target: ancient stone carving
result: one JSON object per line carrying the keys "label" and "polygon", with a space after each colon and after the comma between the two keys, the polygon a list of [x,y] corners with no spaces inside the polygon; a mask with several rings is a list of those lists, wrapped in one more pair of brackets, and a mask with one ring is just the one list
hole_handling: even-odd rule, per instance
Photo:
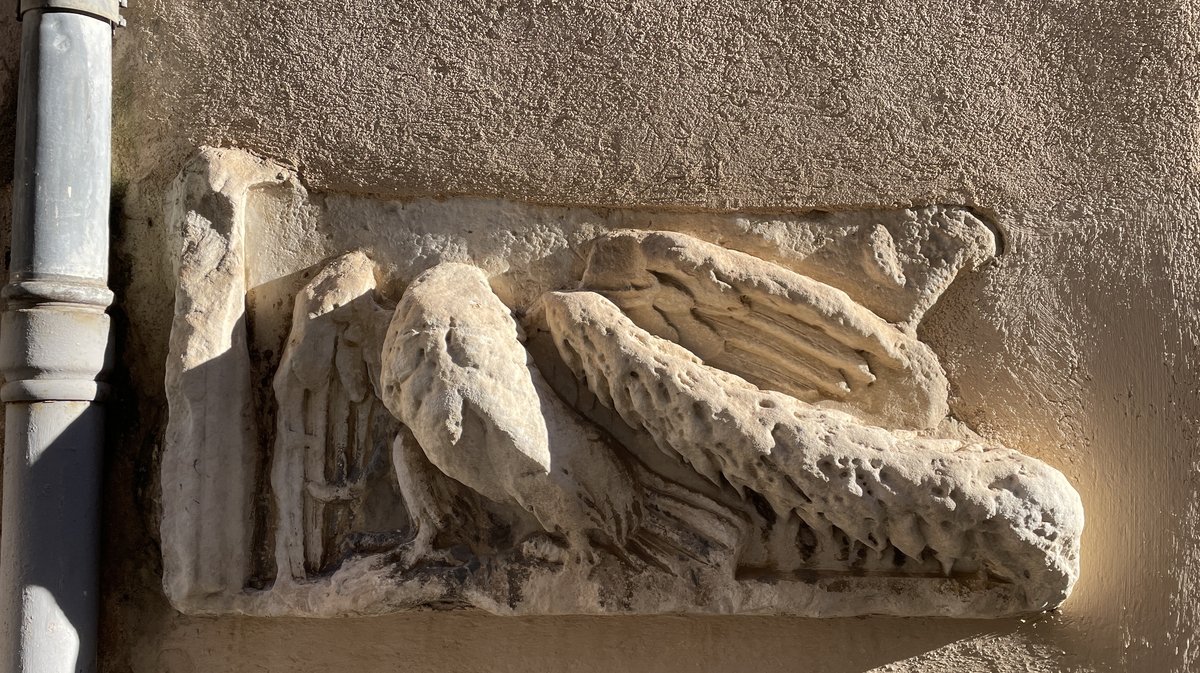
{"label": "ancient stone carving", "polygon": [[1047,606],[1061,600],[1077,572],[1077,534],[1082,522],[1076,497],[1061,473],[1008,449],[958,441],[907,436],[868,425],[848,414],[818,407],[787,395],[761,389],[732,374],[709,366],[684,348],[648,334],[626,319],[615,305],[594,292],[552,293],[544,299],[546,322],[563,358],[591,391],[632,426],[646,430],[660,449],[683,460],[716,485],[729,485],[743,497],[761,498],[776,516],[798,516],[806,528],[802,556],[818,567],[860,567],[859,552],[872,551],[885,566],[927,565],[932,559],[943,572],[983,573],[1023,585]]}
{"label": "ancient stone carving", "polygon": [[849,406],[870,422],[921,429],[934,426],[947,415],[947,382],[934,353],[921,342],[858,305],[842,291],[762,260],[682,235],[658,232],[620,232],[600,238],[593,246],[582,286],[604,293],[639,326],[657,336],[681,344],[710,365],[735,373],[752,383],[808,401],[830,400]]}
{"label": "ancient stone carving", "polygon": [[[863,278],[842,290],[816,277],[837,278],[815,252],[801,258],[758,239],[739,250],[682,231],[582,226],[558,271],[503,278],[472,257],[433,260],[408,274],[375,251],[338,252],[306,274],[294,295],[289,331],[264,402],[252,404],[244,320],[229,303],[247,276],[222,270],[239,256],[197,253],[197,245],[238,246],[233,226],[198,216],[188,192],[220,184],[231,222],[242,227],[256,184],[288,185],[286,176],[214,180],[214,164],[274,176],[259,164],[215,161],[212,151],[177,183],[184,260],[170,371],[171,421],[163,464],[165,583],[173,603],[189,612],[311,615],[371,614],[420,607],[476,607],[498,613],[767,612],[823,616],[862,614],[992,616],[1054,608],[1066,598],[1078,573],[1082,505],[1064,476],[1038,460],[987,442],[948,420],[948,382],[933,350],[916,338],[913,327],[962,266],[995,253],[986,227],[962,211],[941,210],[910,234],[929,242],[915,247],[869,219],[827,250],[855,250]],[[889,321],[857,299],[881,282],[897,287]],[[261,409],[222,430],[203,410],[231,404]],[[239,476],[220,489],[214,477],[221,460],[234,460]],[[220,530],[217,517],[250,512],[253,498],[267,505]],[[828,258],[842,264],[855,255],[840,252]]]}
{"label": "ancient stone carving", "polygon": [[273,381],[279,411],[270,479],[279,514],[275,534],[277,582],[300,580],[337,559],[339,540],[330,533],[344,527],[340,522],[357,517],[336,505],[359,506],[374,448],[373,443],[400,430],[378,403],[379,353],[375,347],[386,324],[375,319],[379,313],[370,295],[375,288],[374,265],[360,253],[339,258],[321,270],[296,298],[291,332]]}
{"label": "ancient stone carving", "polygon": [[[445,263],[425,273],[406,291],[389,329],[383,352],[386,363],[381,379],[385,404],[409,428],[430,462],[445,474],[495,503],[517,507],[532,516],[544,532],[561,536],[569,549],[579,553],[592,549],[591,534],[602,544],[624,546],[641,521],[642,502],[628,470],[604,435],[581,419],[551,391],[519,342],[519,330],[507,307],[493,294],[484,275],[476,267]],[[430,524],[416,519],[418,530]]]}

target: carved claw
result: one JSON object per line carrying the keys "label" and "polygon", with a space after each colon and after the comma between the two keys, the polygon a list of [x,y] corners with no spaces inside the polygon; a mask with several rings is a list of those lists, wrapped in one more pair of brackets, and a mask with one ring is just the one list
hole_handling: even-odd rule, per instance
{"label": "carved claw", "polygon": [[595,549],[581,536],[571,535],[565,540],[558,536],[549,533],[539,532],[531,535],[523,540],[520,547],[522,555],[534,559],[553,564],[564,565],[568,564],[594,566],[600,561]]}
{"label": "carved claw", "polygon": [[597,552],[585,534],[579,532],[568,535],[573,562],[578,565],[593,566],[598,564],[600,559]]}
{"label": "carved claw", "polygon": [[449,550],[434,549],[433,542],[438,531],[431,526],[419,524],[415,534],[412,538],[396,546],[388,555],[389,560],[394,563],[400,568],[405,570],[432,563],[459,565],[460,561],[453,556]]}
{"label": "carved claw", "polygon": [[312,498],[325,503],[333,503],[355,501],[361,497],[365,489],[365,480],[360,479],[333,483],[325,483],[313,481],[306,481],[305,486],[306,491]]}
{"label": "carved claw", "polygon": [[405,570],[432,563],[440,563],[456,565],[461,562],[448,550],[434,549],[433,544],[437,531],[426,525],[418,528],[414,534],[404,531],[359,533],[348,536],[344,544],[344,551],[354,554],[367,555],[382,555],[388,563]]}

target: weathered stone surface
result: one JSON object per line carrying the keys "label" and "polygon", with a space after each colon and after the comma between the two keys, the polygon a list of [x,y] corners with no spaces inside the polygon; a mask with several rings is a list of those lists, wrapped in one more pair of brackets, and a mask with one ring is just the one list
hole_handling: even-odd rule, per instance
{"label": "weathered stone surface", "polygon": [[363,524],[366,502],[362,495],[367,487],[372,458],[400,431],[397,423],[382,410],[377,389],[380,371],[379,344],[390,313],[374,304],[374,264],[360,252],[335,259],[302,288],[294,302],[292,329],[275,374],[273,387],[278,409],[270,482],[279,514],[274,531],[277,584],[303,579],[340,560],[339,537],[333,532],[341,527]]}
{"label": "weathered stone surface", "polygon": [[245,318],[245,209],[249,193],[260,186],[284,181],[291,176],[272,164],[240,152],[209,149],[200,153],[175,180],[168,196],[178,282],[165,382],[170,410],[160,474],[163,497],[161,532],[164,561],[164,586],[169,597],[182,607],[199,607],[208,597],[240,593],[250,575],[252,484],[256,478],[258,417],[250,388],[250,367]]}
{"label": "weathered stone surface", "polygon": [[[647,431],[660,449],[683,460],[715,484],[727,484],[743,495],[762,497],[778,517],[799,516],[807,534],[805,562],[816,568],[862,568],[899,574],[928,571],[932,560],[945,572],[981,573],[1020,585],[1027,592],[1030,607],[1054,607],[1066,597],[1078,573],[1079,538],[1083,525],[1082,502],[1063,476],[1048,466],[1008,449],[895,433],[862,423],[840,411],[820,409],[788,395],[762,390],[734,375],[709,366],[682,347],[639,330],[615,305],[594,292],[550,293],[543,300],[547,323],[564,361],[604,404],[616,410],[629,425]],[[872,552],[877,563],[863,562]]]}
{"label": "weathered stone surface", "polygon": [[[488,670],[497,673],[793,670],[991,673],[998,670],[1191,672],[1200,667],[1200,535],[1200,482],[1195,478],[1200,372],[1200,196],[1194,188],[1198,73],[1194,8],[1179,2],[1078,3],[848,2],[456,2],[131,1],[129,26],[116,35],[113,279],[120,350],[106,469],[103,669],[134,673],[391,671],[404,661],[432,673]],[[734,233],[755,228],[776,243],[828,250],[839,239],[794,223],[790,209],[821,209],[829,226],[862,227],[862,206],[899,209],[872,212],[897,242],[921,240],[923,204],[969,204],[1004,233],[1006,254],[980,273],[963,274],[922,322],[919,337],[937,352],[952,384],[952,413],[987,437],[1041,458],[1067,473],[1089,508],[1083,574],[1060,614],[1018,621],[660,617],[501,619],[478,613],[404,614],[368,620],[214,619],[179,614],[163,601],[159,584],[158,471],[167,403],[162,384],[176,280],[165,260],[164,187],[200,143],[247,148],[301,170],[315,198],[358,212],[344,226],[405,232],[455,206],[466,223],[491,222],[516,236],[512,247],[495,247],[497,259],[518,259],[540,203],[593,204],[648,209],[655,223],[690,220],[685,232],[781,263]],[[259,286],[250,275],[250,352],[266,397],[298,287]],[[0,153],[13,126],[19,22],[4,11],[0,95]],[[278,228],[261,219],[262,257],[287,257],[287,234],[306,224],[292,213]],[[506,271],[473,258],[508,302]],[[280,287],[279,332],[262,329],[276,303],[263,296]],[[457,195],[502,195],[505,206],[492,209]],[[309,241],[314,256],[291,271],[355,246],[328,249]],[[866,303],[845,281],[802,270]],[[327,219],[319,233],[340,235]],[[0,184],[0,225],[7,217]]]}
{"label": "weathered stone surface", "polygon": [[553,393],[518,340],[518,328],[508,309],[491,290],[483,273],[473,266],[445,263],[421,275],[406,291],[397,309],[382,350],[386,364],[381,381],[386,406],[409,428],[431,462],[445,474],[494,502],[513,505],[530,514],[543,531],[570,541],[574,551],[589,548],[595,535],[597,544],[623,546],[642,519],[641,494],[610,442],[598,429],[588,426]]}
{"label": "weathered stone surface", "polygon": [[[325,616],[375,614],[433,606],[471,606],[502,614],[730,612],[840,616],[862,614],[992,616],[1055,608],[1076,579],[1083,505],[1060,472],[1012,450],[986,445],[947,417],[947,380],[933,351],[915,337],[914,322],[884,320],[846,292],[801,272],[833,267],[857,249],[860,273],[918,279],[919,297],[936,297],[969,254],[921,275],[886,242],[868,214],[839,244],[846,254],[799,256],[754,234],[738,238],[754,255],[701,239],[717,221],[659,218],[677,232],[627,230],[640,215],[502,208],[494,215],[531,214],[509,232],[461,220],[464,211],[487,220],[488,205],[455,202],[422,211],[424,224],[407,239],[351,226],[354,236],[331,244],[353,246],[289,280],[282,260],[262,261],[279,281],[250,305],[244,279],[256,276],[244,252],[245,218],[275,212],[263,198],[307,199],[285,172],[241,158],[221,168],[221,152],[208,152],[185,173],[177,201],[183,251],[176,339],[181,357],[167,388],[174,402],[164,472],[191,503],[164,489],[165,582],[174,605],[191,613]],[[262,350],[279,321],[267,297],[286,297],[295,285],[288,336],[276,365]],[[944,235],[985,255],[962,215],[948,225],[930,216],[926,239]],[[244,412],[241,426],[193,410],[237,403]],[[196,487],[185,462],[205,467],[217,488]],[[270,391],[250,379],[264,358],[273,376]],[[209,367],[221,375],[200,388],[190,383]],[[822,223],[797,218],[787,226],[821,232]],[[924,300],[911,299],[904,315],[920,317]],[[239,465],[227,482],[218,480],[220,464]],[[270,502],[269,517],[249,502]]]}
{"label": "weathered stone surface", "polygon": [[601,236],[592,246],[582,285],[603,293],[641,327],[662,338],[680,343],[712,366],[730,371],[756,384],[809,401],[828,400],[871,421],[919,429],[934,427],[947,415],[947,382],[934,353],[913,336],[891,325],[838,289],[738,251],[733,251],[680,234],[629,231]]}

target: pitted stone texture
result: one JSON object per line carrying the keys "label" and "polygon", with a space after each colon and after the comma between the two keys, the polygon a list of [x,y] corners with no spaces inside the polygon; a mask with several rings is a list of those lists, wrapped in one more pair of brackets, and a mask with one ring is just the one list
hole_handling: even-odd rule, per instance
{"label": "pitted stone texture", "polygon": [[1006,448],[911,436],[866,425],[839,411],[820,409],[787,395],[760,389],[734,375],[709,366],[682,347],[642,331],[613,304],[594,292],[552,293],[543,299],[546,321],[565,362],[599,399],[635,428],[648,432],[663,451],[676,455],[712,481],[763,497],[778,516],[798,515],[813,538],[812,563],[817,567],[864,567],[860,555],[869,549],[903,574],[906,566],[935,559],[944,572],[986,573],[1023,586],[1032,609],[1054,608],[1066,597],[1078,573],[1079,538],[1083,525],[1083,507],[1076,493],[1059,471]]}
{"label": "pitted stone texture", "polygon": [[826,400],[860,414],[865,420],[921,430],[935,426],[947,415],[947,382],[935,354],[909,333],[903,332],[852,300],[845,292],[752,256],[681,234],[627,231],[601,236],[592,246],[582,286],[600,292],[619,306],[637,325],[662,338],[680,343],[712,366],[730,371],[754,383],[808,401]]}
{"label": "pitted stone texture", "polygon": [[[400,204],[308,193],[287,170],[242,154],[208,150],[184,172],[174,193],[171,224],[182,251],[169,394],[172,413],[163,463],[165,581],[173,604],[191,613],[320,616],[379,614],[434,606],[477,607],[499,614],[772,613],[822,617],[872,614],[989,617],[1047,609],[1062,602],[1076,576],[1081,510],[1071,486],[1052,468],[1005,448],[985,448],[965,426],[946,416],[947,381],[934,352],[916,337],[917,321],[962,268],[985,261],[994,250],[991,230],[960,208],[826,214],[729,215],[600,211],[463,198]],[[265,259],[274,227],[289,229],[288,256]],[[240,423],[204,411],[240,408]],[[884,318],[867,304],[895,309]],[[316,253],[333,255],[308,267]]]}
{"label": "pitted stone texture", "polygon": [[529,513],[545,532],[572,539],[576,550],[589,548],[591,535],[606,544],[624,545],[641,520],[643,503],[629,472],[601,431],[586,424],[555,395],[530,361],[518,338],[518,327],[507,308],[491,290],[483,273],[474,266],[444,263],[423,274],[405,291],[384,341],[382,388],[386,405],[409,429],[432,463],[444,473],[494,502],[514,505]]}

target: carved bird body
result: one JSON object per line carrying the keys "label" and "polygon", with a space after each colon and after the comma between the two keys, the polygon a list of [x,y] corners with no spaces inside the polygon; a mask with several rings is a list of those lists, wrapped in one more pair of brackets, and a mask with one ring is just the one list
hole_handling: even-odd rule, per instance
{"label": "carved bird body", "polygon": [[[597,559],[601,549],[636,568],[652,566],[685,579],[701,564],[732,574],[747,559],[791,566],[978,573],[1025,586],[1029,605],[1052,606],[1062,601],[1077,575],[1082,506],[1064,476],[1044,464],[1002,447],[927,436],[946,417],[948,384],[935,354],[909,330],[886,322],[841,291],[783,267],[679,233],[616,231],[596,238],[577,292],[547,292],[523,313],[528,339],[478,267],[446,262],[423,273],[408,287],[391,317],[380,349],[373,329],[358,335],[351,327],[389,313],[368,300],[375,281],[367,260],[354,257],[337,263],[298,298],[296,317],[313,323],[292,331],[278,388],[285,431],[273,478],[288,537],[280,545],[280,567],[302,576],[305,551],[296,541],[322,532],[300,524],[323,521],[309,511],[346,489],[322,487],[323,447],[341,451],[340,439],[318,441],[329,423],[305,421],[304,409],[339,408],[307,393],[324,382],[338,383],[347,401],[367,405],[373,391],[402,426],[393,444],[393,462],[414,536],[399,544],[404,567],[412,567],[439,555],[432,545],[438,532],[473,527],[483,534],[467,544],[504,553],[516,542],[523,554],[555,561]],[[755,539],[755,517],[791,522]],[[532,350],[559,391],[552,388],[534,363]],[[340,317],[350,307],[364,311],[348,323]],[[622,436],[622,449],[600,426]],[[293,487],[304,476],[308,497]],[[648,440],[631,449],[630,438]]]}
{"label": "carved bird body", "polygon": [[803,400],[846,410],[869,422],[914,429],[934,428],[948,413],[948,384],[936,355],[923,343],[862,307],[842,291],[761,259],[681,234],[666,232],[615,231],[594,240],[581,288],[598,292],[618,306],[638,326],[656,336],[680,344],[712,366],[729,371],[757,385]]}
{"label": "carved bird body", "polygon": [[573,552],[585,552],[595,542],[623,545],[641,519],[641,494],[628,470],[601,432],[588,424],[554,394],[531,361],[521,342],[521,333],[509,310],[492,291],[482,271],[469,265],[446,263],[425,272],[408,288],[396,310],[384,341],[381,386],[384,405],[408,427],[431,463],[442,472],[496,503],[513,505],[528,513],[545,532],[569,541]]}

